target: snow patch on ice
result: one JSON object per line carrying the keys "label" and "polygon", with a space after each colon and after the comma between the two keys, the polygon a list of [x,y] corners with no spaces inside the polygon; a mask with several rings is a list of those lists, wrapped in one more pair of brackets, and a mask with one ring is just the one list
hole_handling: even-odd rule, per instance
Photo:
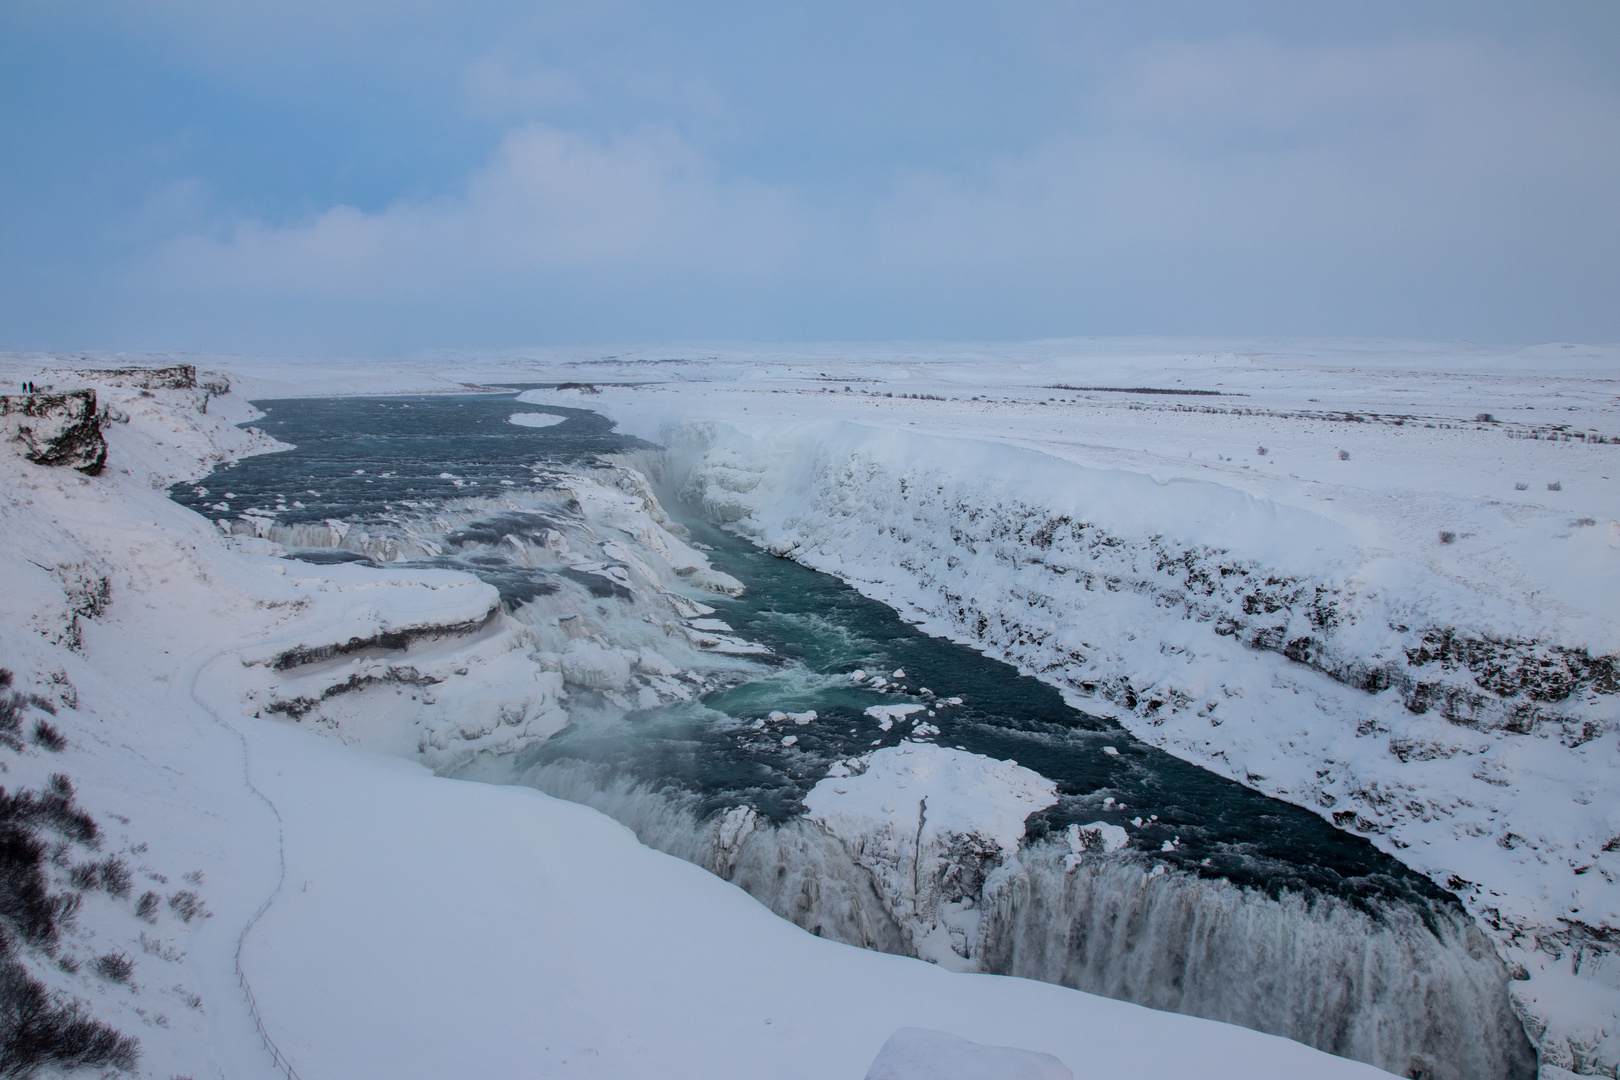
{"label": "snow patch on ice", "polygon": [[513,413],[509,418],[508,422],[519,426],[533,428],[543,428],[553,426],[564,422],[569,418],[560,415],[536,412]]}

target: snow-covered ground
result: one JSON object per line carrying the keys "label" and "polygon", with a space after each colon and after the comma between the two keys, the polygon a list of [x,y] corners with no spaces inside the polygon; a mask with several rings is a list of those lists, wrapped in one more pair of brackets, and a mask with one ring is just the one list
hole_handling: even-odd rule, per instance
{"label": "snow-covered ground", "polygon": [[[418,756],[515,727],[542,738],[557,690],[534,631],[498,610],[490,589],[457,574],[293,565],[262,537],[229,537],[165,497],[168,484],[273,443],[232,423],[250,418],[244,394],[103,385],[110,456],[97,477],[0,453],[0,660],[23,695],[26,724],[51,723],[65,741],[37,737],[0,751],[9,790],[46,790],[52,773],[69,776],[77,806],[99,823],[93,842],[60,842],[46,868],[54,893],[82,895],[76,912],[58,904],[57,940],[12,945],[33,978],[141,1042],[141,1076],[275,1076],[281,1060],[302,1076],[860,1076],[897,1028],[923,1028],[1055,1056],[1078,1076],[1376,1076],[1376,1070],[1239,1028],[1149,1010],[1030,981],[970,975],[822,941],[785,922],[724,881],[639,845],[625,829],[593,811],[527,790],[437,779],[425,767],[248,714],[248,694],[282,689],[264,673],[352,663],[387,686],[385,661],[464,662],[435,677],[436,699],[461,700],[475,723],[449,731],[450,710],[399,709],[395,753]],[[250,364],[217,360],[256,394],[444,387],[459,365]],[[538,672],[518,718],[474,707],[481,674],[522,646]],[[606,690],[654,689],[665,665],[641,655],[594,658]],[[65,383],[37,357],[6,356],[0,377]],[[485,374],[536,372],[541,365],[494,359]],[[668,411],[665,420],[720,412],[708,407]],[[123,871],[74,874],[91,861]],[[567,675],[568,647],[558,641],[557,668]],[[920,1039],[918,1055],[943,1044]]]}
{"label": "snow-covered ground", "polygon": [[[529,399],[587,405],[672,448],[664,479],[773,550],[839,575],[935,631],[971,643],[1061,686],[1079,706],[1120,718],[1138,737],[1356,830],[1459,895],[1510,961],[1537,975],[1517,995],[1546,1060],[1584,1072],[1615,1068],[1620,986],[1609,951],[1620,916],[1620,809],[1614,802],[1620,541],[1620,348],[1558,344],[1523,349],[1398,342],[1132,341],[1041,342],[1022,346],[582,350],[422,357],[387,366],[400,388],[451,388],[505,380],[593,383],[599,392],[536,392]],[[336,393],[375,388],[375,365],[253,361],[253,394]]]}

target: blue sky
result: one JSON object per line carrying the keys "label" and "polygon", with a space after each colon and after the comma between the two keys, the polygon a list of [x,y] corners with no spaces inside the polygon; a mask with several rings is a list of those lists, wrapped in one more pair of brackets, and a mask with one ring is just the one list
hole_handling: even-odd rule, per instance
{"label": "blue sky", "polygon": [[1620,339],[1620,3],[1591,2],[1097,3],[504,3],[122,0],[77,5],[0,0],[0,347],[398,353],[433,347],[709,340],[1008,339],[1097,334],[1324,335],[1462,338],[1497,342]]}

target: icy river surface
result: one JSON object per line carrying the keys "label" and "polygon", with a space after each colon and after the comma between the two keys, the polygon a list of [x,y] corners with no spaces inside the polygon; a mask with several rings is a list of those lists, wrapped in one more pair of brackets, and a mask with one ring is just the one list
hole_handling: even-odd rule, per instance
{"label": "icy river surface", "polygon": [[[961,645],[927,636],[841,581],[771,555],[700,521],[664,492],[664,507],[744,592],[702,597],[716,635],[751,646],[717,657],[717,674],[688,699],[626,705],[580,693],[569,724],[544,742],[461,766],[460,776],[528,785],[598,807],[634,828],[645,842],[708,867],[813,933],[967,969],[1023,976],[1273,1032],[1412,1077],[1476,1078],[1533,1076],[1534,1060],[1507,1002],[1505,969],[1451,897],[1389,856],[1305,810],[1269,798],[1136,741],[1116,723],[1070,708],[1054,688]],[[632,603],[629,591],[598,571],[536,566],[519,556],[523,538],[560,524],[571,508],[539,496],[558,477],[614,454],[621,465],[657,454],[590,410],[519,403],[514,393],[263,401],[258,426],[296,449],[250,458],[171,492],[174,498],[237,531],[248,525],[307,561],[380,561],[468,570],[495,585],[513,616],[540,625],[563,590],[585,590],[603,612]],[[1024,767],[1055,784],[1055,800],[1028,816],[1016,854],[964,837],[942,843],[933,900],[919,901],[923,840],[897,864],[877,837],[844,835],[806,816],[805,799],[832,776],[859,775],[876,751],[928,746]],[[896,895],[893,870],[911,875],[911,896]]]}

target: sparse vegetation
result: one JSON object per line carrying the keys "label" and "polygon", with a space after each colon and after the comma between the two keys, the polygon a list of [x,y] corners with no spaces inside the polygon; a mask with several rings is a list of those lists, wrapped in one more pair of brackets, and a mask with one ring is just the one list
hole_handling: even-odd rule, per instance
{"label": "sparse vegetation", "polygon": [[0,744],[18,752],[23,751],[24,743],[22,733],[23,710],[27,707],[33,707],[54,715],[55,708],[49,701],[34,694],[24,694],[12,689],[13,675],[9,670],[0,669]]}
{"label": "sparse vegetation", "polygon": [[1529,484],[1526,482],[1521,481],[1519,482],[1515,482],[1514,487],[1516,491],[1523,491],[1528,490]]}
{"label": "sparse vegetation", "polygon": [[47,720],[40,719],[35,722],[32,740],[35,744],[50,752],[57,753],[61,752],[67,745],[67,738]]}
{"label": "sparse vegetation", "polygon": [[1454,543],[1457,539],[1457,535],[1454,531],[1448,530],[1441,530],[1439,533],[1439,540],[1441,544],[1446,545]]}
{"label": "sparse vegetation", "polygon": [[1348,461],[1350,458],[1350,454],[1347,450],[1341,449],[1338,452],[1338,458],[1342,461]]}
{"label": "sparse vegetation", "polygon": [[103,889],[113,896],[121,899],[127,898],[132,890],[133,875],[127,864],[117,856],[110,856],[103,860],[76,865],[70,872],[70,880],[75,887],[84,891]]}
{"label": "sparse vegetation", "polygon": [[111,982],[127,983],[133,975],[134,961],[125,954],[113,952],[99,956],[92,965],[97,974]]}
{"label": "sparse vegetation", "polygon": [[1490,412],[1482,412],[1475,415],[1475,421],[1481,423],[1495,423],[1495,417]]}
{"label": "sparse vegetation", "polygon": [[1562,489],[1561,481],[1554,481],[1548,483],[1546,486],[1548,491],[1561,491]]}
{"label": "sparse vegetation", "polygon": [[27,1078],[35,1076],[42,1067],[52,1066],[65,1072],[84,1067],[133,1071],[138,1059],[139,1041],[83,1014],[79,1002],[64,1004],[50,996],[44,985],[31,977],[23,966],[11,957],[10,941],[0,940],[0,1077]]}
{"label": "sparse vegetation", "polygon": [[136,916],[155,925],[161,900],[159,894],[149,890],[142,895],[136,906]]}
{"label": "sparse vegetation", "polygon": [[186,923],[200,917],[205,918],[211,916],[197,893],[190,890],[181,890],[169,897],[168,903],[171,910]]}
{"label": "sparse vegetation", "polygon": [[1269,452],[1268,448],[1262,445],[1257,447],[1257,454],[1260,456],[1266,456]]}
{"label": "sparse vegetation", "polygon": [[[70,925],[83,901],[81,891],[49,892],[49,867],[68,867],[75,843],[96,849],[102,840],[97,822],[74,803],[75,787],[65,774],[53,774],[42,791],[0,789],[0,1078],[30,1078],[46,1067],[69,1072],[83,1067],[132,1071],[138,1059],[139,1041],[87,1015],[82,1004],[55,996],[15,958],[17,940],[52,951],[62,925]],[[24,747],[21,731],[23,709],[30,706],[55,715],[51,702],[12,690],[13,674],[0,668],[0,744],[20,753]],[[112,857],[94,865],[96,882],[115,890],[122,879],[126,896],[131,875],[121,861]],[[98,973],[121,982],[130,978],[134,962],[110,953],[95,962]],[[33,742],[51,752],[61,751],[68,741],[52,724],[40,719],[33,728]],[[80,972],[79,960],[66,953],[56,958],[56,967],[68,976]],[[82,876],[76,866],[69,877]]]}

